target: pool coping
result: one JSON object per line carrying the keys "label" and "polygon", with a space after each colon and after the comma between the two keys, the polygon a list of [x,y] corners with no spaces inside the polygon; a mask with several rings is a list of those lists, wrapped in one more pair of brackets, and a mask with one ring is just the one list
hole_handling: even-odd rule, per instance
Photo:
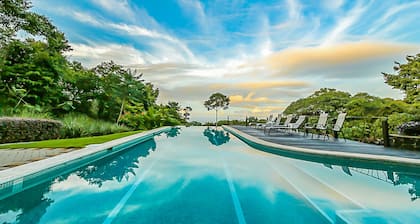
{"label": "pool coping", "polygon": [[235,128],[229,126],[223,125],[222,127],[227,131],[233,134],[246,143],[250,142],[259,146],[266,147],[276,150],[280,152],[288,152],[292,153],[308,155],[320,157],[327,157],[334,158],[358,160],[370,162],[383,162],[393,164],[414,166],[419,167],[420,165],[420,159],[409,158],[393,156],[383,155],[379,155],[359,153],[347,152],[334,151],[330,151],[308,148],[298,147],[269,142],[245,133]]}
{"label": "pool coping", "polygon": [[[166,126],[124,137],[100,144],[89,145],[81,149],[62,154],[52,157],[4,170],[0,171],[0,190],[6,188],[13,187],[13,192],[17,192],[23,190],[22,185],[25,178],[44,171],[53,170],[61,166],[77,162],[76,161],[90,158],[97,154],[104,153],[91,162],[92,162],[123,150],[123,148],[117,149],[113,151],[114,148],[118,148],[117,146],[123,145],[135,141],[138,143],[148,140],[154,136],[166,131],[172,127]],[[111,153],[107,152],[114,151]]]}

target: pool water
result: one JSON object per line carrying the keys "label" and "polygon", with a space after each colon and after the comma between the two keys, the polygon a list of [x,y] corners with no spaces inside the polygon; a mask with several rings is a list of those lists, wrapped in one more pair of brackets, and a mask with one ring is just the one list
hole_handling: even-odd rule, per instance
{"label": "pool water", "polygon": [[252,148],[220,128],[216,130],[203,127],[174,129],[128,149],[123,152],[88,165],[0,201],[0,223],[376,223],[420,223],[420,172],[405,173],[392,171],[385,166],[381,169],[375,170],[318,163],[284,157],[268,153]]}

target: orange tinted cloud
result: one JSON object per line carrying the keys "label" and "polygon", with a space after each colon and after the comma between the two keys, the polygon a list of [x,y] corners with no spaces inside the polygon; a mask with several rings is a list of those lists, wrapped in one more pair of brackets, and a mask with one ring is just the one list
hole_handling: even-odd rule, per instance
{"label": "orange tinted cloud", "polygon": [[210,88],[215,89],[227,88],[244,89],[262,89],[269,88],[290,87],[304,87],[309,86],[309,83],[302,81],[263,81],[261,82],[251,82],[235,83],[229,84],[225,83],[221,84],[214,84],[210,86]]}
{"label": "orange tinted cloud", "polygon": [[263,59],[262,64],[264,64],[270,68],[275,69],[280,69],[283,71],[288,71],[308,67],[323,67],[340,64],[350,63],[352,62],[392,55],[405,53],[419,48],[417,47],[419,46],[390,43],[354,42],[352,43],[347,43],[336,45],[305,48],[289,49],[275,53]]}
{"label": "orange tinted cloud", "polygon": [[245,97],[241,95],[235,95],[229,96],[231,104],[234,105],[234,104],[247,103],[280,103],[284,101],[280,100],[276,100],[270,99],[266,97],[256,97],[254,98],[255,93],[251,92],[246,96]]}

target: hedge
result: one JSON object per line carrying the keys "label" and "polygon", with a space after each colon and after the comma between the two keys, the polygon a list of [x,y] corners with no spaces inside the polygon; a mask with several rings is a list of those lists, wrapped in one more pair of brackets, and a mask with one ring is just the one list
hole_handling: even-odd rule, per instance
{"label": "hedge", "polygon": [[27,141],[35,141],[51,139],[56,139],[60,137],[60,131],[62,124],[60,121],[45,119],[16,118],[12,117],[4,117],[0,119],[0,143],[24,142]]}

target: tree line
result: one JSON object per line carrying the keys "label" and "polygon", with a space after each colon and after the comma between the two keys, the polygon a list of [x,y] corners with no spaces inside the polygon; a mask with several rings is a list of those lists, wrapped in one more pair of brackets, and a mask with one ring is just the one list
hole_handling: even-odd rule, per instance
{"label": "tree line", "polygon": [[111,61],[101,63],[93,68],[87,69],[79,62],[69,60],[64,54],[72,50],[64,34],[53,25],[48,18],[30,11],[31,5],[30,1],[24,0],[1,0],[0,5],[0,96],[0,113],[4,115],[15,114],[27,110],[50,114],[58,118],[70,113],[79,114],[107,122],[122,124],[135,129],[147,129],[165,125],[175,125],[184,123],[188,120],[191,107],[183,108],[178,102],[170,102],[165,105],[158,105],[156,101],[160,91],[150,83],[144,81],[140,72],[126,68]]}

